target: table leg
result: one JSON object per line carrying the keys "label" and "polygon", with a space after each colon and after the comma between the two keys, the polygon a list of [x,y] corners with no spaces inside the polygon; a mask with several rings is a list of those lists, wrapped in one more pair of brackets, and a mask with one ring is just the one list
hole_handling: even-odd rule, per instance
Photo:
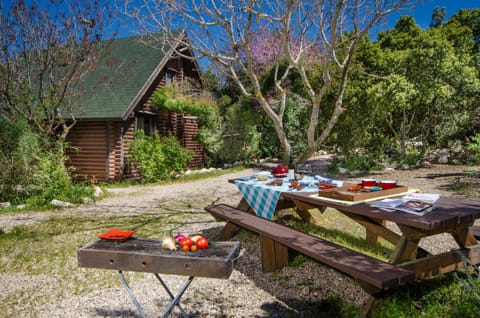
{"label": "table leg", "polygon": [[468,227],[459,228],[455,230],[455,231],[451,233],[458,245],[462,248],[475,245],[478,244],[478,243],[475,237],[472,233],[470,229],[470,225],[466,226]]}
{"label": "table leg", "polygon": [[309,209],[317,208],[310,205],[300,201],[294,200],[296,213],[305,221],[311,223],[316,223],[316,219],[315,218],[309,211]]}
{"label": "table leg", "polygon": [[404,236],[402,236],[397,244],[395,249],[390,258],[389,262],[393,264],[397,264],[405,262],[412,260],[416,257],[417,253],[418,244],[421,239],[409,239]]}
{"label": "table leg", "polygon": [[[169,295],[172,300],[164,311],[161,317],[164,318],[168,317],[175,306],[179,308],[181,312],[184,316],[188,317],[188,315],[179,303],[180,300],[186,290],[191,283],[194,277],[192,276],[188,277],[178,291],[176,295],[174,295],[159,274],[154,273],[157,278],[160,282]],[[146,318],[146,316],[141,305],[133,293],[125,278],[122,271],[120,270],[118,271],[120,279],[122,284],[126,290],[129,296],[136,307],[139,313],[142,318]]]}
{"label": "table leg", "polygon": [[[158,273],[154,273],[154,274],[167,292],[172,300],[176,299],[175,298],[174,294],[171,291],[165,282]],[[185,316],[189,316],[188,315],[184,310],[181,305],[177,302],[176,305]],[[191,277],[192,279],[194,278],[192,277]],[[191,283],[191,280],[190,281]]]}
{"label": "table leg", "polygon": [[[234,224],[228,221],[222,230],[220,236],[221,239],[230,239],[239,229],[239,227]],[[242,196],[242,198],[236,207],[238,209],[244,211],[248,213],[255,214],[245,199]]]}
{"label": "table leg", "polygon": [[141,305],[140,304],[131,290],[121,270],[118,273],[122,284],[126,290],[129,296],[135,305],[142,318],[146,318],[146,316]]}
{"label": "table leg", "polygon": [[[378,232],[372,230],[367,227],[366,228],[366,239],[367,245],[372,246],[376,244],[377,243],[380,236]],[[380,225],[380,228],[386,228],[386,221],[378,219],[373,220],[379,225]]]}
{"label": "table leg", "polygon": [[[170,304],[167,307],[161,317],[164,318],[169,316],[175,305],[179,305],[178,303],[186,290],[192,281],[194,277],[190,276],[184,283],[180,288],[176,295],[172,300]],[[187,316],[188,316],[183,310],[182,308],[182,313]],[[164,286],[168,291],[168,286],[167,288],[165,284]],[[174,294],[168,293],[172,296]]]}

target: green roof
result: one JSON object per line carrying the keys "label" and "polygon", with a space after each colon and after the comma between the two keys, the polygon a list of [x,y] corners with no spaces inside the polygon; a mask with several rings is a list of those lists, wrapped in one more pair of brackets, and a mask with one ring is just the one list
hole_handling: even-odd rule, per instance
{"label": "green roof", "polygon": [[138,96],[142,89],[146,84],[151,84],[152,76],[166,63],[165,54],[159,49],[140,42],[141,36],[115,39],[106,46],[107,54],[96,63],[94,69],[86,74],[79,87],[81,92],[80,101],[80,108],[77,114],[77,119],[123,119],[131,109],[132,103]]}

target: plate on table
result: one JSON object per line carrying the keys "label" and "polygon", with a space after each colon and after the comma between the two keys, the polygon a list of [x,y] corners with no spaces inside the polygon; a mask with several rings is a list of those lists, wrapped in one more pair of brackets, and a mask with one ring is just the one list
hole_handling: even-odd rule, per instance
{"label": "plate on table", "polygon": [[276,178],[283,178],[287,177],[288,174],[274,174],[272,175]]}
{"label": "plate on table", "polygon": [[113,241],[124,241],[130,238],[136,231],[134,230],[130,231],[126,231],[115,229],[110,229],[110,230],[104,233],[98,235],[99,238],[104,240]]}

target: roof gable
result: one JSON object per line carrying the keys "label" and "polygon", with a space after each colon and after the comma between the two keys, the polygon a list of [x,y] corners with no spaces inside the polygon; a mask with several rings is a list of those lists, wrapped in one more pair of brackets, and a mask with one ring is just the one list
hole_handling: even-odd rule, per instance
{"label": "roof gable", "polygon": [[159,74],[171,55],[171,51],[165,55],[162,50],[143,44],[140,37],[128,37],[114,40],[107,46],[107,54],[96,63],[92,71],[88,72],[81,81],[79,88],[81,92],[78,119],[119,119],[124,118],[129,110],[133,109],[134,103],[138,101],[139,95]]}

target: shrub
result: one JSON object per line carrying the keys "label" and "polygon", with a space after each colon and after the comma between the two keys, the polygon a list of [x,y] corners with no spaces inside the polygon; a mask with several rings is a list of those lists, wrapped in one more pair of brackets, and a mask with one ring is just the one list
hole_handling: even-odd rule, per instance
{"label": "shrub", "polygon": [[25,203],[29,206],[37,208],[48,206],[53,198],[74,203],[79,203],[83,197],[93,197],[93,190],[89,187],[82,184],[73,184],[65,167],[66,158],[64,151],[65,144],[58,142],[52,143],[35,134],[25,121],[11,121],[3,119],[0,122],[0,170],[0,178],[1,182],[0,201],[8,201],[14,204]]}
{"label": "shrub", "polygon": [[257,126],[260,122],[260,117],[258,111],[255,110],[250,101],[242,100],[242,101],[229,107],[226,109],[225,118],[221,139],[215,155],[219,162],[248,161],[253,155],[257,155],[258,151],[260,135],[257,131]]}
{"label": "shrub", "polygon": [[93,198],[93,189],[85,184],[77,184],[73,183],[65,166],[66,157],[63,150],[64,144],[60,143],[56,143],[45,151],[41,152],[37,157],[35,167],[35,171],[32,177],[32,181],[29,187],[31,196],[26,200],[28,205],[34,207],[41,207],[48,206],[53,198],[55,199],[72,203],[80,203],[82,198],[87,197]]}
{"label": "shrub", "polygon": [[155,136],[153,137],[145,136],[142,131],[138,131],[135,135],[135,141],[130,144],[130,148],[132,152],[132,160],[138,167],[143,176],[145,182],[153,182],[167,179],[173,177],[180,172],[184,171],[192,158],[192,153],[188,150],[182,147],[178,140],[173,136],[161,137]]}
{"label": "shrub", "polygon": [[335,156],[332,160],[330,165],[328,169],[329,172],[334,174],[338,173],[340,167],[346,169],[350,171],[356,171],[367,172],[371,170],[377,169],[379,166],[378,162],[382,159],[377,153],[372,152],[370,153],[356,152],[345,156]]}
{"label": "shrub", "polygon": [[36,158],[41,149],[39,138],[33,133],[30,130],[27,123],[22,121],[12,122],[1,118],[0,123],[0,168],[0,176],[2,191],[0,191],[0,201],[10,201],[15,204],[22,200],[27,194],[26,190],[29,186],[34,172]]}
{"label": "shrub", "polygon": [[473,159],[474,163],[480,163],[480,134],[474,135],[476,136],[471,137],[471,142],[467,144],[467,149],[472,152],[473,156]]}

